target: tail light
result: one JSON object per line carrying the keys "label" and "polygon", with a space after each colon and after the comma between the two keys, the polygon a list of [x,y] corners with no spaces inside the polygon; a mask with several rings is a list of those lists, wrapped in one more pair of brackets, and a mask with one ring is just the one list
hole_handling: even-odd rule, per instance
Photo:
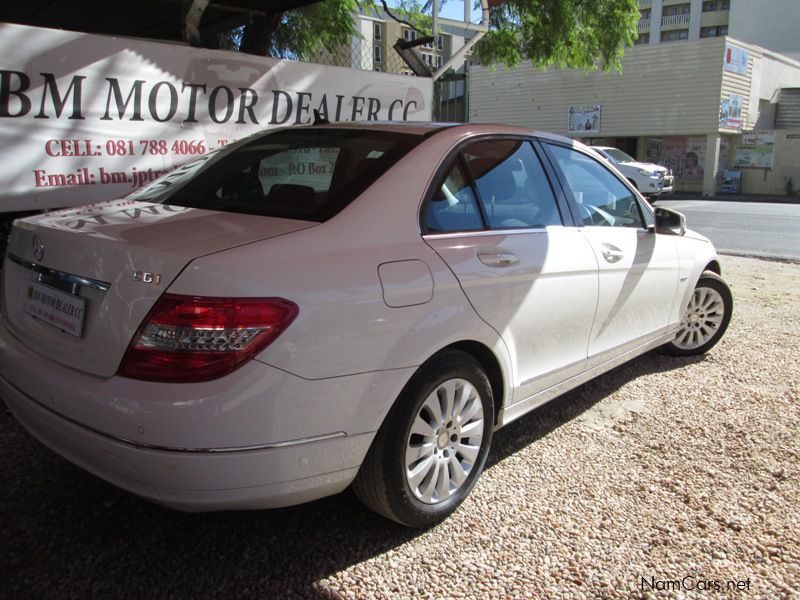
{"label": "tail light", "polygon": [[136,334],[123,359],[118,375],[130,378],[166,382],[200,382],[218,378],[233,371],[257,354],[273,341],[285,330],[298,314],[298,305],[282,298],[219,298],[164,294],[155,305]]}

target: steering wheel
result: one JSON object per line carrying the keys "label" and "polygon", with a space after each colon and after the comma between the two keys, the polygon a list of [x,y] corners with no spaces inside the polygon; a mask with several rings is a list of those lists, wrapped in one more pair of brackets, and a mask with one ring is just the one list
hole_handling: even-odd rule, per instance
{"label": "steering wheel", "polygon": [[[594,216],[592,212],[582,203],[577,204],[584,225],[591,226],[596,225],[596,221]],[[588,221],[586,220],[588,216]]]}

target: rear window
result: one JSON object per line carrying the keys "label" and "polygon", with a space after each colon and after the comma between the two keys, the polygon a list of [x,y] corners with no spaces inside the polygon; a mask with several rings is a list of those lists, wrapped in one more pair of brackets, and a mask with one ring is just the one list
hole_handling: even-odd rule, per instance
{"label": "rear window", "polygon": [[323,222],[337,214],[424,138],[415,134],[373,131],[324,129],[302,129],[268,133],[224,149],[214,155],[209,155],[186,165],[132,194],[127,198],[202,209]]}

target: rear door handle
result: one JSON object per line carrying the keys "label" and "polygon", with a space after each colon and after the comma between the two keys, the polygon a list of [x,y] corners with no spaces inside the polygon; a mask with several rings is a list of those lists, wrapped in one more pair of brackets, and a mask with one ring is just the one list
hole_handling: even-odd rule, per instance
{"label": "rear door handle", "polygon": [[610,263],[614,263],[619,261],[624,257],[624,253],[617,247],[610,244],[603,243],[601,252],[605,260]]}
{"label": "rear door handle", "polygon": [[509,253],[478,253],[477,255],[480,261],[487,266],[498,267],[503,267],[512,266],[518,264],[519,260],[516,255]]}

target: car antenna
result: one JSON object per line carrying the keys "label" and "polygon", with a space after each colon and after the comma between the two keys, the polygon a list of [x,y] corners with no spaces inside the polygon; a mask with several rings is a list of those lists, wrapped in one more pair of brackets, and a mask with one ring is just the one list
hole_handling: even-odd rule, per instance
{"label": "car antenna", "polygon": [[330,121],[326,118],[321,117],[319,110],[315,109],[313,111],[314,116],[314,120],[313,125],[323,125],[330,124]]}

